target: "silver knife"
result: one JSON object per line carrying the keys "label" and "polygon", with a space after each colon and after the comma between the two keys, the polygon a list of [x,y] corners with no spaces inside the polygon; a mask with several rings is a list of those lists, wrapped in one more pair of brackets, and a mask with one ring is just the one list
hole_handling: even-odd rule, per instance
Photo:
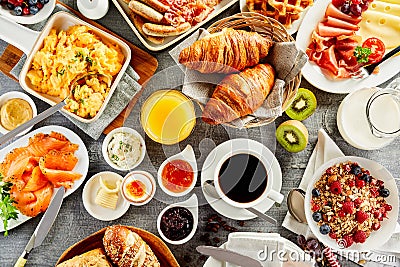
{"label": "silver knife", "polygon": [[209,246],[198,246],[196,249],[198,252],[204,255],[210,256],[220,261],[227,262],[240,266],[247,267],[262,267],[262,264],[258,261],[248,256],[243,255],[233,251],[221,248]]}
{"label": "silver knife", "polygon": [[41,245],[44,240],[57,216],[63,200],[65,190],[63,186],[58,189],[45,213],[44,214],[26,246],[24,251],[15,264],[14,267],[21,267],[25,266],[28,256],[32,249],[37,247]]}

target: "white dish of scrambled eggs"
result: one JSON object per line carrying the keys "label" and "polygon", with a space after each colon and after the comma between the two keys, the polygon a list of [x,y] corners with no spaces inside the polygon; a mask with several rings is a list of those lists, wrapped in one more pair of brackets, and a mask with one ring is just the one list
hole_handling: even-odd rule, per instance
{"label": "white dish of scrambled eggs", "polygon": [[[80,85],[79,89],[74,92],[74,102],[70,101],[62,111],[67,113],[78,120],[87,123],[97,120],[103,112],[117,85],[129,64],[131,57],[131,51],[128,45],[119,39],[65,12],[56,12],[49,20],[41,33],[37,33],[38,37],[32,48],[25,42],[17,46],[29,55],[19,77],[20,83],[24,90],[52,105],[56,104],[69,95],[70,86],[76,78],[88,73],[99,73],[109,77],[112,83],[107,82],[94,76],[84,80],[85,84]],[[17,30],[26,31],[21,25]],[[27,34],[34,35],[29,29]]]}

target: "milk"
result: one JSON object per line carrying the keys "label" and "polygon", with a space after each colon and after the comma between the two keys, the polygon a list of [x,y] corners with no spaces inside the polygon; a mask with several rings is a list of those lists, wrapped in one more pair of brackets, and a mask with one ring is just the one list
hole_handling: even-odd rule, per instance
{"label": "milk", "polygon": [[[378,149],[387,145],[395,138],[378,138],[372,134],[367,118],[366,111],[366,106],[369,99],[378,89],[376,88],[365,88],[356,91],[350,94],[342,101],[337,114],[337,124],[342,137],[351,145],[359,149],[368,150]],[[372,103],[370,111],[370,116],[371,120],[376,127],[381,130],[388,130],[396,128],[394,125],[400,125],[400,112],[398,104],[389,96],[381,96]]]}

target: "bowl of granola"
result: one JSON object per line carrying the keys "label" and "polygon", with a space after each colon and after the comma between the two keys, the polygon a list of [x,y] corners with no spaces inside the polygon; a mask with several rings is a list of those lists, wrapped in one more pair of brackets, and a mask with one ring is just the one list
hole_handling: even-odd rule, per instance
{"label": "bowl of granola", "polygon": [[359,157],[345,156],[328,161],[315,172],[306,192],[305,207],[307,222],[315,236],[326,245],[334,249],[369,250],[377,248],[388,241],[395,229],[398,217],[399,204],[397,187],[393,177],[388,170],[378,163],[371,160]]}

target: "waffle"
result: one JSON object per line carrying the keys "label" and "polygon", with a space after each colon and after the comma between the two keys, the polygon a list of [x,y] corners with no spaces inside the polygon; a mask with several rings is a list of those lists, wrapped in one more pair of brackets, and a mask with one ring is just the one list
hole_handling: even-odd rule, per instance
{"label": "waffle", "polygon": [[300,18],[301,14],[304,10],[304,9],[313,4],[313,0],[246,0],[249,11],[256,12],[275,19],[277,20],[287,28],[290,28],[293,22],[294,21]]}

